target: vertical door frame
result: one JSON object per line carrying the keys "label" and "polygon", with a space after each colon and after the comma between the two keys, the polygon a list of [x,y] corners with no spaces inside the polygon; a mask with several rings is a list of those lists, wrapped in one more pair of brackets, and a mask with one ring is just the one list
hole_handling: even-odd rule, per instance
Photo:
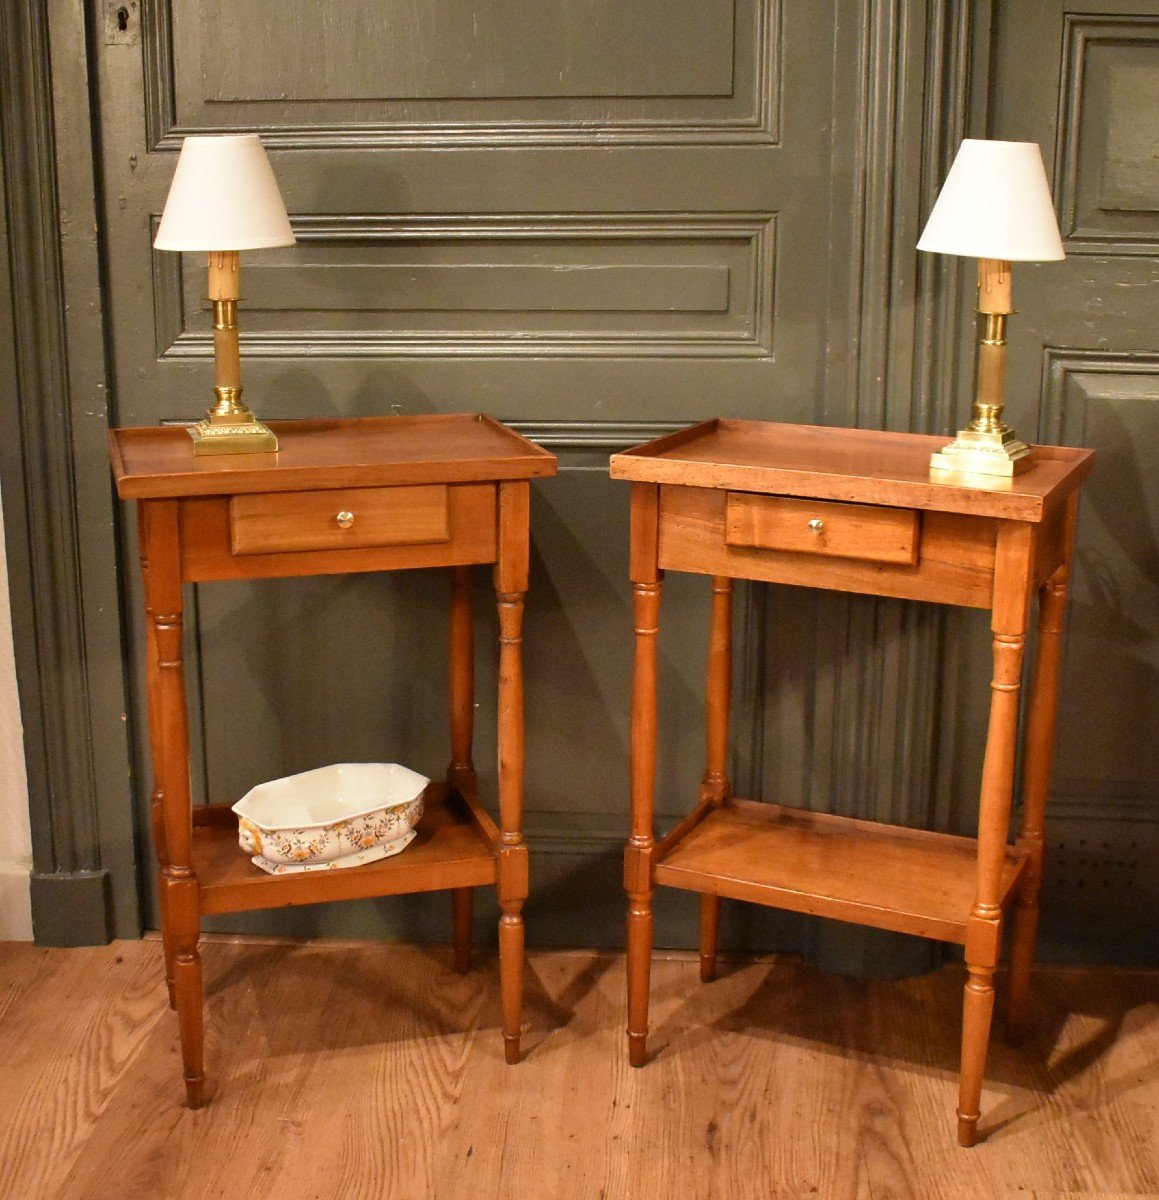
{"label": "vertical door frame", "polygon": [[91,944],[140,933],[140,904],[127,730],[127,694],[118,584],[116,520],[107,456],[108,399],[105,326],[101,290],[91,60],[96,8],[86,11],[84,0],[12,0],[0,7],[0,147],[4,180],[6,291],[2,304],[11,311],[11,369],[0,378],[0,453],[16,660],[27,766],[33,850],[31,886],[34,935],[42,945]]}

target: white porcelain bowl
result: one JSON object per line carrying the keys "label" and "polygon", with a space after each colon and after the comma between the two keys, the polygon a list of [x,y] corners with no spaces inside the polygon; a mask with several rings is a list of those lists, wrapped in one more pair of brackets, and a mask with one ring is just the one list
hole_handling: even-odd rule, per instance
{"label": "white porcelain bowl", "polygon": [[370,861],[402,848],[423,811],[423,794],[429,779],[396,763],[341,763],[259,784],[232,807],[239,818],[239,843],[262,869],[349,865],[342,860]]}

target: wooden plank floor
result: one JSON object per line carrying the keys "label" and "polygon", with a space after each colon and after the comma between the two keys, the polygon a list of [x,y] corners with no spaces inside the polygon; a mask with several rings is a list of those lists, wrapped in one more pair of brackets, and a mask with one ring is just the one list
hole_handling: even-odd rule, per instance
{"label": "wooden plank floor", "polygon": [[537,953],[529,961],[525,1062],[511,1069],[503,1065],[495,960],[486,954],[466,978],[451,973],[448,950],[375,944],[206,941],[208,1067],[217,1088],[211,1105],[195,1114],[182,1107],[175,1017],[166,1008],[158,942],[148,940],[75,951],[0,943],[0,1196],[5,1200],[326,1198],[646,1200],[1001,1197],[1029,1200],[1159,1196],[1159,973],[1057,968],[1038,971],[1033,992],[1038,1033],[1018,1050],[995,1041],[983,1102],[984,1143],[971,1152],[957,1149],[953,1135],[961,976],[958,970],[897,983],[855,983],[789,960],[725,964],[719,981],[701,986],[692,957],[658,959],[653,975],[654,1061],[638,1072],[625,1063],[624,962],[617,954]]}

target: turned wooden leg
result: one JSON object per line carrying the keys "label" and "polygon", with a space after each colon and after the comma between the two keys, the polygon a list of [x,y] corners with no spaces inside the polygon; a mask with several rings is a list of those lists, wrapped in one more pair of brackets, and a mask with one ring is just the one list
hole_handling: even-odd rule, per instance
{"label": "turned wooden leg", "polygon": [[196,881],[186,878],[167,878],[164,885],[167,892],[166,907],[173,925],[175,999],[179,1026],[187,1104],[192,1110],[201,1107],[204,1102],[204,1057],[203,992],[201,958],[198,947],[200,932]]}
{"label": "turned wooden leg", "polygon": [[700,976],[702,982],[710,982],[715,979],[721,905],[719,896],[709,893],[701,893],[700,898],[700,931],[699,942]]}
{"label": "turned wooden leg", "polygon": [[526,481],[499,485],[499,544],[495,575],[500,631],[500,649],[498,703],[498,779],[500,822],[500,846],[498,856],[498,889],[501,912],[499,927],[500,974],[503,1014],[505,1059],[510,1065],[520,1062],[524,957],[524,926],[521,909],[528,894],[528,854],[522,831],[524,772],[524,697],[522,659],[522,623],[529,568],[529,487]]}
{"label": "turned wooden leg", "polygon": [[625,856],[625,884],[629,899],[627,923],[627,965],[629,1062],[637,1068],[646,1062],[651,953],[653,936],[652,897],[653,809],[656,745],[656,637],[658,630],[660,587],[659,583],[635,584],[635,651],[631,735],[632,831]]}
{"label": "turned wooden leg", "polygon": [[654,834],[653,825],[657,724],[657,646],[661,577],[657,562],[658,490],[655,484],[633,484],[631,506],[631,572],[634,600],[634,655],[631,724],[630,772],[631,780],[631,832],[625,854],[625,886],[628,896],[626,941],[627,961],[627,1030],[630,1065],[638,1068],[646,1062],[650,974],[653,933],[652,913]]}
{"label": "turned wooden leg", "polygon": [[[455,791],[475,794],[477,785],[472,756],[474,701],[474,644],[470,586],[471,569],[468,565],[452,568],[452,585],[449,648],[449,699],[451,746],[452,752],[446,780]],[[473,888],[451,889],[454,961],[456,972],[465,973],[470,969],[473,904]]]}
{"label": "turned wooden leg", "polygon": [[457,972],[463,974],[469,972],[471,960],[471,944],[473,905],[473,889],[469,887],[452,889],[454,965]]}
{"label": "turned wooden leg", "polygon": [[731,791],[727,770],[727,755],[731,692],[732,647],[731,628],[733,581],[726,577],[714,577],[712,583],[712,605],[706,679],[706,766],[700,789],[700,798],[719,805],[729,798]]}
{"label": "turned wooden leg", "polygon": [[168,1001],[171,1010],[176,1010],[176,994],[174,982],[174,966],[176,955],[172,930],[172,923],[167,911],[168,901],[168,891],[164,871],[159,869],[157,873],[157,884],[165,973]]}
{"label": "turned wooden leg", "polygon": [[1012,798],[1021,668],[1025,641],[1024,633],[995,633],[993,642],[994,674],[980,803],[976,895],[966,928],[965,957],[969,976],[964,992],[960,1089],[957,1115],[959,1144],[969,1147],[976,1142],[982,1084],[988,1049],[994,1001],[993,977],[1001,945],[1002,917],[1002,882]]}
{"label": "turned wooden leg", "polygon": [[[727,577],[714,577],[712,583],[712,606],[706,679],[706,766],[700,789],[700,801],[718,805],[723,804],[732,793],[727,771],[728,734],[731,694],[732,645],[731,632],[733,581]],[[703,983],[715,979],[721,905],[720,896],[703,892],[700,897],[700,976]]]}
{"label": "turned wooden leg", "polygon": [[963,1017],[957,1137],[960,1145],[968,1148],[976,1144],[982,1084],[985,1069],[994,1004],[993,967],[969,965],[967,982],[964,991]]}
{"label": "turned wooden leg", "polygon": [[1043,856],[1031,849],[1017,904],[1013,912],[1006,1016],[1007,1024],[1007,1040],[1014,1045],[1020,1045],[1024,1036],[1029,1009],[1030,978],[1034,961],[1039,915],[1038,900],[1042,881]]}
{"label": "turned wooden leg", "polygon": [[150,738],[157,781],[155,814],[158,851],[161,862],[161,911],[167,967],[171,974],[180,1035],[187,1102],[192,1109],[204,1102],[203,1001],[201,963],[198,947],[200,932],[199,890],[192,863],[192,818],[190,790],[188,728],[183,667],[183,607],[177,503],[161,500],[142,502],[147,626]]}
{"label": "turned wooden leg", "polygon": [[154,791],[151,807],[151,820],[158,861],[157,880],[157,890],[163,949],[166,985],[170,1009],[176,1009],[176,995],[174,987],[174,970],[175,952],[171,918],[168,912],[168,893],[165,870],[168,859],[165,843],[162,793],[159,789]]}
{"label": "turned wooden leg", "polygon": [[[1038,642],[1026,731],[1023,806],[1018,842],[1027,859],[1013,916],[1007,1016],[1013,1038],[1023,1033],[1028,1011],[1030,975],[1033,963],[1039,915],[1039,899],[1044,869],[1045,815],[1053,756],[1063,631],[1070,567],[1070,557],[1040,591]],[[1069,513],[1071,529],[1069,541],[1073,541],[1073,513]]]}
{"label": "turned wooden leg", "polygon": [[474,707],[474,646],[470,583],[472,570],[468,565],[452,569],[451,616],[449,634],[449,706],[452,755],[447,774],[447,783],[457,790],[473,792],[476,788],[476,775],[472,755]]}
{"label": "turned wooden leg", "polygon": [[499,741],[499,783],[501,826],[498,883],[501,916],[499,924],[500,975],[503,1010],[505,1059],[510,1065],[520,1062],[524,957],[524,925],[521,911],[528,892],[528,851],[519,827],[522,802],[523,746],[523,701],[518,632],[522,611],[522,594],[501,594],[500,601],[501,638]]}
{"label": "turned wooden leg", "polygon": [[521,902],[508,901],[502,903],[502,913],[499,925],[499,950],[505,1062],[512,1065],[520,1061],[521,1051],[524,951],[524,923],[520,912]]}
{"label": "turned wooden leg", "polygon": [[627,926],[627,965],[628,1017],[627,1024],[629,1059],[631,1067],[641,1067],[646,1063],[651,960],[653,935],[652,890],[630,893]]}
{"label": "turned wooden leg", "polygon": [[[155,777],[150,809],[151,823],[157,867],[157,890],[168,1000],[171,1010],[176,1008],[174,981],[174,949],[170,923],[166,915],[167,890],[164,884],[164,869],[169,860],[165,834],[163,794],[157,776],[162,764],[160,705],[160,669],[153,614],[147,603],[145,627],[146,649],[146,686],[151,758]],[[148,505],[141,505],[138,514],[138,530],[141,574],[146,583],[146,594],[151,590],[148,583],[150,573],[148,557]]]}

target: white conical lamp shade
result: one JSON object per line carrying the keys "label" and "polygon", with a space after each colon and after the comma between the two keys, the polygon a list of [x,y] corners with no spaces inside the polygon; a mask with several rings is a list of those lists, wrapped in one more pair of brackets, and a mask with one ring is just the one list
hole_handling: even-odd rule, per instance
{"label": "white conical lamp shade", "polygon": [[289,245],[295,241],[277,182],[259,137],[255,134],[233,135],[190,135],[184,140],[154,245],[157,249],[193,251],[234,251]]}
{"label": "white conical lamp shade", "polygon": [[1035,143],[966,139],[961,145],[917,246],[919,250],[1008,261],[1049,261],[1065,257],[1039,146]]}

